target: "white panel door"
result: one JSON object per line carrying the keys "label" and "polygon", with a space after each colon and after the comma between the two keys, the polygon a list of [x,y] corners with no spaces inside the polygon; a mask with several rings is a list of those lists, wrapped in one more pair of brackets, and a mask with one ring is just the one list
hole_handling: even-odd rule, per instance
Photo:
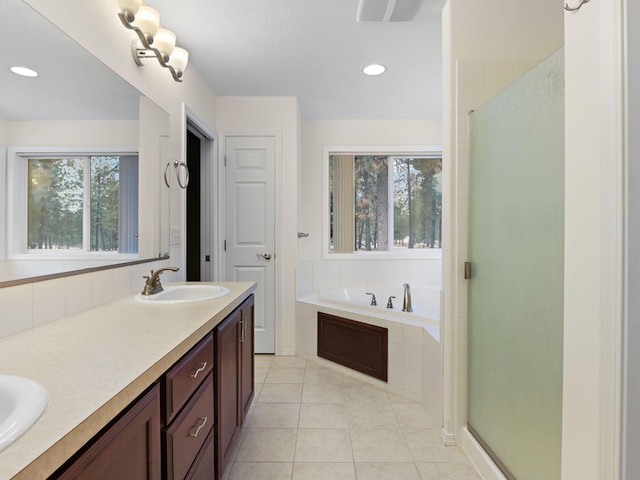
{"label": "white panel door", "polygon": [[274,185],[275,141],[274,137],[232,136],[225,138],[226,172],[226,266],[225,276],[227,281],[253,281],[257,283],[257,289],[255,293],[255,353],[275,353],[275,202]]}

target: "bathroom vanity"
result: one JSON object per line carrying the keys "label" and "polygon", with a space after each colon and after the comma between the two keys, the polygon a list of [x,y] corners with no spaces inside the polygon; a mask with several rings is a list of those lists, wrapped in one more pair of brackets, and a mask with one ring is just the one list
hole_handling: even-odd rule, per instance
{"label": "bathroom vanity", "polygon": [[240,432],[253,396],[254,382],[253,341],[254,315],[253,282],[222,283],[231,291],[229,295],[215,300],[176,305],[143,305],[127,298],[0,340],[0,367],[5,373],[27,376],[43,384],[50,394],[50,402],[41,419],[15,443],[0,453],[0,479],[110,479],[115,478],[148,479],[221,479],[239,439]]}

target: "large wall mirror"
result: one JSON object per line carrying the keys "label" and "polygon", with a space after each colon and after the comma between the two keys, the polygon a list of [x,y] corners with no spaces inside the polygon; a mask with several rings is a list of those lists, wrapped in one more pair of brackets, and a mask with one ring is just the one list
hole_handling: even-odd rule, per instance
{"label": "large wall mirror", "polygon": [[[167,164],[170,153],[169,115],[21,0],[5,0],[0,18],[0,172],[0,287],[24,282],[34,278],[168,256],[169,240],[169,191],[161,180],[162,165]],[[9,69],[14,66],[31,68],[38,73],[35,77],[18,76]]]}

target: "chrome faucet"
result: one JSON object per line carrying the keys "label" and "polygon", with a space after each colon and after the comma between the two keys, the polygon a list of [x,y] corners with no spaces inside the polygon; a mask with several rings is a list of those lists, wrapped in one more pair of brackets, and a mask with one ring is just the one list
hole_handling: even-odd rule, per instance
{"label": "chrome faucet", "polygon": [[146,279],[145,285],[141,295],[147,296],[156,294],[163,291],[163,288],[160,281],[160,275],[165,271],[169,270],[175,272],[179,271],[179,268],[175,267],[165,267],[155,271],[151,270],[150,276],[143,276],[144,279]]}
{"label": "chrome faucet", "polygon": [[407,312],[412,312],[411,297],[410,286],[408,283],[404,283],[403,286],[404,287],[403,306],[402,311]]}

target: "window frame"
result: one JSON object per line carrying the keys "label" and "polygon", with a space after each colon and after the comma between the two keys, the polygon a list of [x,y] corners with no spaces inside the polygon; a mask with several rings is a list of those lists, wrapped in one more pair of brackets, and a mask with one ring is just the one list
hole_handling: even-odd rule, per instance
{"label": "window frame", "polygon": [[[30,251],[26,248],[27,238],[28,192],[28,158],[43,158],[49,156],[53,158],[67,157],[86,157],[106,155],[139,155],[138,148],[114,146],[114,147],[7,147],[7,175],[6,180],[7,190],[5,216],[6,226],[12,225],[11,229],[5,227],[6,256],[8,260],[42,259],[55,260],[139,260],[139,253],[126,253],[79,250],[69,251],[62,250],[46,251]],[[83,237],[87,233],[83,230]]]}
{"label": "window frame", "polygon": [[[415,249],[379,251],[360,251],[349,253],[330,253],[330,206],[329,183],[329,167],[331,155],[364,155],[377,154],[392,157],[404,157],[413,156],[417,157],[442,156],[442,146],[436,145],[396,146],[366,146],[345,145],[341,146],[324,146],[323,151],[323,179],[322,232],[322,260],[395,260],[420,259],[433,260],[442,258],[442,248],[424,249]],[[393,208],[389,208],[390,220],[392,220]],[[394,242],[390,242],[391,249]]]}

